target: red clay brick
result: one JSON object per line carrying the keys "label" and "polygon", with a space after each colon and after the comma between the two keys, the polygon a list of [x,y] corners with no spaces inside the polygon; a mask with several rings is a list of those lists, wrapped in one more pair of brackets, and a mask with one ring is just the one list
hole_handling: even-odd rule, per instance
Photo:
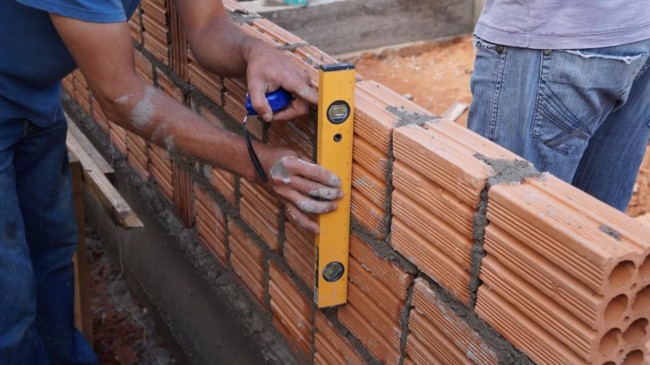
{"label": "red clay brick", "polygon": [[127,148],[127,161],[134,169],[143,181],[147,181],[149,177],[148,164],[148,148],[146,140],[139,136],[131,132],[127,131],[126,150]]}
{"label": "red clay brick", "polygon": [[254,185],[240,178],[240,189],[241,193],[240,212],[242,218],[263,240],[272,250],[276,250],[280,249],[279,242],[280,210],[281,208],[279,202],[258,185]]}
{"label": "red clay brick", "polygon": [[183,103],[185,98],[183,91],[177,86],[174,83],[170,78],[161,71],[157,69],[157,79],[159,87],[168,95],[175,99],[181,103]]}
{"label": "red clay brick", "polygon": [[82,92],[78,92],[76,88],[73,94],[75,100],[84,112],[88,115],[90,115],[91,111],[90,103],[89,96],[90,98],[88,91]]}
{"label": "red clay brick", "polygon": [[315,357],[314,364],[334,364],[361,365],[365,363],[363,359],[358,353],[347,338],[338,333],[334,326],[331,323],[321,312],[316,312]]}
{"label": "red clay brick", "polygon": [[[171,202],[173,201],[172,168],[172,162],[171,158],[166,150],[155,145],[151,145],[149,157],[150,157],[150,166],[149,171],[165,197]],[[111,133],[113,132],[114,128],[112,128]]]}
{"label": "red clay brick", "polygon": [[354,122],[355,130],[355,140],[359,137],[371,144],[374,148],[387,155],[389,147],[394,122],[397,118],[385,109],[389,106],[385,101],[378,98],[372,93],[386,87],[373,81],[361,81],[356,84],[355,97],[355,118]]}
{"label": "red clay brick", "polygon": [[73,78],[74,80],[74,74],[70,74],[68,75],[62,79],[62,87],[65,92],[69,95],[72,96],[74,92],[74,83]]}
{"label": "red clay brick", "polygon": [[[399,352],[400,337],[401,333],[400,324],[401,309],[404,305],[405,291],[400,290],[410,279],[407,274],[401,272],[391,264],[369,252],[362,241],[353,236],[351,243],[351,256],[349,262],[349,270],[348,300],[347,304],[339,309],[338,314],[343,324],[364,343],[375,356],[384,360],[388,360],[392,352]],[[383,343],[390,347],[390,351],[373,349],[372,344]],[[386,278],[374,280],[376,277],[372,275],[378,275],[385,274]],[[391,292],[392,288],[397,289],[396,293]],[[373,268],[378,272],[372,272]],[[358,254],[359,260],[355,259]]]}
{"label": "red clay brick", "polygon": [[[531,179],[529,183],[517,185],[502,185],[491,188],[489,196],[490,200],[488,219],[532,249],[541,254],[592,290],[601,295],[613,290],[623,289],[632,285],[632,280],[636,274],[635,270],[625,276],[628,280],[621,282],[614,277],[609,281],[613,269],[619,267],[620,262],[631,261],[637,268],[644,258],[637,245],[627,240],[622,235],[621,242],[602,231],[601,225],[605,224],[615,231],[618,227],[610,221],[598,221],[583,212],[578,205],[572,202],[576,198],[562,199],[549,192],[540,184]],[[610,208],[608,212],[612,215],[621,214]],[[548,176],[549,181],[555,178]]]}
{"label": "red clay brick", "polygon": [[389,344],[385,338],[379,335],[372,324],[359,313],[365,311],[365,308],[357,308],[346,304],[338,313],[339,318],[348,330],[377,358],[384,364],[398,364],[400,356],[398,349],[395,348],[394,344]]}
{"label": "red clay brick", "polygon": [[126,154],[127,149],[126,148],[126,141],[127,135],[125,129],[114,123],[111,123],[109,133],[109,138],[112,145],[115,148],[122,154]]}
{"label": "red clay brick", "polygon": [[433,181],[425,177],[417,170],[410,167],[401,161],[395,161],[393,168],[393,182],[394,188],[415,202],[423,208],[429,213],[437,216],[451,226],[461,235],[467,237],[471,237],[473,230],[473,220],[475,211],[474,207],[465,204],[452,194]]}
{"label": "red clay brick", "polygon": [[350,281],[356,284],[364,293],[364,294],[372,299],[375,305],[391,318],[399,318],[401,312],[404,308],[404,301],[395,296],[389,289],[385,287],[379,278],[375,277],[363,267],[365,264],[360,262],[353,257],[349,257],[349,264]]}
{"label": "red clay brick", "polygon": [[375,253],[372,247],[365,243],[356,235],[351,235],[350,242],[350,254],[358,261],[362,264],[363,269],[369,272],[373,279],[380,282],[397,298],[403,301],[406,301],[407,291],[413,279],[411,275],[403,271],[397,266],[384,259],[379,258]]}
{"label": "red clay brick", "polygon": [[303,356],[310,356],[313,339],[312,332],[312,306],[309,300],[303,296],[300,291],[286,274],[273,263],[270,264],[270,277],[269,288],[273,318],[277,327],[286,329],[283,334],[295,350]]}
{"label": "red clay brick", "polygon": [[535,363],[546,364],[587,364],[587,362],[580,358],[552,335],[542,329],[515,308],[486,285],[482,285],[479,289],[476,311],[478,315],[494,328],[505,338],[528,355]]}
{"label": "red clay brick", "polygon": [[286,221],[285,226],[285,240],[283,246],[283,253],[287,263],[291,268],[303,281],[310,288],[314,287],[315,263],[315,239],[314,234],[301,228],[293,222]]}
{"label": "red clay brick", "polygon": [[260,19],[256,19],[252,25],[253,31],[258,33],[261,39],[265,39],[269,41],[269,43],[273,43],[281,45],[290,44],[294,44],[304,42],[301,38],[272,22],[267,19],[262,18]]}
{"label": "red clay brick", "polygon": [[153,85],[153,70],[152,65],[146,57],[139,52],[135,51],[135,70],[139,77],[143,80],[149,85]]}
{"label": "red clay brick", "polygon": [[351,215],[365,228],[377,238],[381,239],[385,236],[386,230],[384,222],[385,216],[385,211],[383,207],[379,207],[371,202],[369,199],[355,190],[352,194],[351,199]]}
{"label": "red clay brick", "polygon": [[394,153],[396,160],[401,162],[420,172],[428,179],[436,183],[472,207],[476,206],[481,192],[485,186],[489,172],[487,166],[481,163],[473,157],[457,152],[456,147],[444,145],[440,140],[434,138],[422,128],[415,126],[406,126],[396,130],[394,134]]}
{"label": "red clay brick", "polygon": [[354,139],[353,146],[353,161],[360,166],[361,166],[370,174],[375,178],[384,181],[388,173],[388,157],[385,151],[381,151],[373,146],[372,144],[359,137]]}
{"label": "red clay brick", "polygon": [[230,258],[232,267],[236,274],[257,300],[260,305],[264,306],[265,291],[264,254],[261,248],[254,243],[251,238],[242,231],[236,224],[229,222],[228,226],[230,234],[229,239],[229,245],[231,252]]}
{"label": "red clay brick", "polygon": [[352,178],[353,194],[362,194],[377,207],[381,207],[382,212],[383,208],[386,203],[388,187],[384,178],[378,178],[372,174],[362,165],[357,163],[353,163],[352,170]]}
{"label": "red clay brick", "polygon": [[455,297],[464,304],[469,304],[469,287],[470,277],[469,272],[464,269],[446,253],[418,234],[396,217],[393,217],[391,239],[391,243],[394,248],[401,253],[410,261],[448,290]]}
{"label": "red clay brick", "polygon": [[101,131],[107,134],[110,128],[109,122],[107,118],[103,112],[99,104],[95,98],[91,96],[91,116],[96,125],[100,128]]}
{"label": "red clay brick", "polygon": [[217,105],[222,107],[224,103],[222,95],[223,88],[223,81],[222,77],[216,75],[205,69],[200,65],[198,63],[192,54],[188,50],[188,65],[189,83],[195,87],[200,92],[207,97]]}
{"label": "red clay brick", "polygon": [[[405,358],[404,363],[405,364],[421,365],[419,364],[446,365],[450,363],[442,362],[439,358],[440,354],[431,352],[428,346],[428,343],[424,343],[412,334],[411,333],[407,342],[406,351],[409,357]],[[448,345],[446,344],[434,343],[433,345],[437,347]],[[447,351],[452,347],[445,347],[442,351],[443,355],[446,349]]]}
{"label": "red clay brick", "polygon": [[154,56],[168,65],[169,59],[168,17],[168,13],[163,0],[147,0],[140,3],[143,10],[142,16],[143,32],[143,44],[144,48],[151,52]]}
{"label": "red clay brick", "polygon": [[236,206],[235,182],[236,178],[235,174],[225,170],[215,168],[211,168],[211,173],[210,180],[213,187],[230,203],[232,207]]}
{"label": "red clay brick", "polygon": [[[644,266],[647,262],[649,228],[638,224],[623,214],[549,175],[544,179],[529,179],[518,185],[498,186],[491,188],[489,196],[488,218],[491,222],[486,231],[485,248],[489,255],[483,260],[481,276],[493,293],[526,316],[539,331],[544,331],[586,361],[600,363],[616,360],[620,353],[633,349],[634,343],[624,349],[616,343],[617,333],[626,332],[630,322],[641,317],[645,322],[650,316],[650,308],[632,305],[637,299],[643,302],[647,296],[644,291]],[[534,348],[533,344],[525,343],[526,348]]]}
{"label": "red clay brick", "polygon": [[174,189],[173,196],[175,209],[178,216],[181,220],[186,228],[190,228],[193,224],[193,197],[192,180],[185,167],[178,164],[173,164],[172,184]]}
{"label": "red clay brick", "polygon": [[[393,215],[398,218],[401,222],[407,223],[408,226],[421,237],[428,237],[427,241],[429,245],[434,246],[454,261],[462,269],[469,271],[470,267],[470,259],[473,243],[471,232],[460,233],[448,224],[444,219],[437,215],[432,214],[427,210],[410,198],[404,195],[401,190],[395,190],[393,196]],[[445,215],[441,211],[438,215]]]}
{"label": "red clay brick", "polygon": [[316,122],[306,116],[289,122],[281,123],[271,123],[269,127],[269,144],[273,146],[282,146],[291,149],[311,158],[315,155],[315,148]]}
{"label": "red clay brick", "polygon": [[491,256],[486,256],[483,260],[481,270],[481,278],[484,282],[494,292],[498,292],[503,299],[515,304],[517,308],[537,325],[545,329],[583,358],[591,362],[594,353],[597,349],[601,335],[591,329],[560,306],[510,271]]}
{"label": "red clay brick", "polygon": [[133,39],[138,45],[142,45],[142,27],[139,14],[140,7],[136,8],[134,15],[129,18],[128,22],[130,30],[131,35]]}
{"label": "red clay brick", "polygon": [[445,303],[441,300],[423,279],[416,279],[412,304],[413,308],[409,318],[409,328],[411,332],[408,337],[406,354],[419,364],[428,364],[427,359],[424,355],[434,354],[436,358],[444,364],[465,364],[469,361],[476,364],[498,364],[498,359],[494,350],[460,317]]}
{"label": "red clay brick", "polygon": [[205,191],[200,186],[195,186],[195,207],[194,211],[195,215],[195,224],[200,242],[218,258],[221,263],[225,265],[227,261],[226,232],[225,228],[226,224],[225,217],[219,207]]}

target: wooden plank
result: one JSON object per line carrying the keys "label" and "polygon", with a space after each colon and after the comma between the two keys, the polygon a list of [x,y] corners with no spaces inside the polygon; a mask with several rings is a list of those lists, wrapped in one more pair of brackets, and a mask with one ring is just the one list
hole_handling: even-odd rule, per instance
{"label": "wooden plank", "polygon": [[67,144],[68,150],[74,153],[80,161],[83,168],[84,177],[86,182],[103,207],[111,217],[115,224],[127,229],[138,228],[142,228],[143,224],[120,194],[101,171],[72,134],[68,133],[66,144]]}
{"label": "wooden plank", "polygon": [[73,258],[74,270],[74,318],[76,327],[80,330],[88,342],[92,346],[94,339],[92,317],[90,309],[89,282],[89,267],[87,259],[85,230],[84,207],[82,191],[82,180],[83,168],[76,155],[71,154],[70,166],[71,170],[74,202],[77,226],[78,238],[77,248]]}
{"label": "wooden plank", "polygon": [[88,155],[95,163],[102,173],[113,183],[115,182],[115,172],[113,168],[104,158],[80,129],[76,125],[66,113],[66,118],[68,122],[68,132],[73,135]]}

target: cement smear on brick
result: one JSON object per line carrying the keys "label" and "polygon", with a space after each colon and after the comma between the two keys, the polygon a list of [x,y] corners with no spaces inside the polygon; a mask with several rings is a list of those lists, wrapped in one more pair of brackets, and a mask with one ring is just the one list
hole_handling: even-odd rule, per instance
{"label": "cement smear on brick", "polygon": [[610,236],[620,241],[621,239],[621,233],[612,228],[605,224],[602,224],[599,228],[601,231]]}
{"label": "cement smear on brick", "polygon": [[477,153],[474,156],[491,167],[493,171],[490,175],[488,182],[490,187],[501,184],[518,184],[527,178],[543,178],[543,174],[538,171],[529,161],[521,160],[493,159]]}
{"label": "cement smear on brick", "polygon": [[389,106],[385,109],[398,118],[393,124],[394,127],[397,128],[408,125],[415,125],[424,126],[425,123],[435,121],[441,118],[434,116],[430,115],[426,115],[413,112],[409,112],[402,107]]}
{"label": "cement smear on brick", "polygon": [[242,24],[252,24],[256,19],[260,19],[260,16],[258,14],[249,12],[244,10],[238,10],[232,11],[226,11],[231,21],[235,23]]}

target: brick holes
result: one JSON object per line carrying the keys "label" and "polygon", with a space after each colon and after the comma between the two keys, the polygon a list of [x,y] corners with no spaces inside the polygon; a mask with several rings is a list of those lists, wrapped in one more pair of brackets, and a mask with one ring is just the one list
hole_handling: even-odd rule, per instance
{"label": "brick holes", "polygon": [[648,285],[639,292],[637,293],[634,302],[632,310],[636,313],[643,311],[647,311],[650,306],[650,285]]}
{"label": "brick holes", "polygon": [[629,353],[623,357],[626,359],[620,364],[623,365],[642,365],[643,363],[644,355],[643,357],[643,352],[639,350],[636,350]]}
{"label": "brick holes", "polygon": [[614,328],[607,332],[603,337],[600,342],[599,349],[600,352],[603,356],[610,357],[613,353],[619,346],[621,339],[621,332],[618,328]]}
{"label": "brick holes", "polygon": [[623,317],[628,305],[628,299],[626,295],[622,294],[611,300],[607,306],[604,312],[604,317],[606,322],[612,322],[619,319]]}
{"label": "brick holes", "polygon": [[635,273],[635,264],[631,261],[627,260],[619,263],[612,271],[608,279],[609,282],[612,287],[617,288],[622,287],[631,280]]}
{"label": "brick holes", "polygon": [[642,278],[645,279],[650,278],[650,255],[645,258],[645,259],[639,268],[639,272]]}
{"label": "brick holes", "polygon": [[641,343],[642,339],[647,335],[648,331],[648,327],[649,321],[644,318],[640,318],[631,324],[627,330],[623,334],[623,339],[625,343]]}

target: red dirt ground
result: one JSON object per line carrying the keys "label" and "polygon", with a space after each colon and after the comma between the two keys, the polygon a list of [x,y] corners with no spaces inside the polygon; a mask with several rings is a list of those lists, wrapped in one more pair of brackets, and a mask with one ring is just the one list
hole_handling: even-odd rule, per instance
{"label": "red dirt ground", "polygon": [[139,304],[130,291],[122,275],[119,263],[112,262],[106,254],[102,243],[91,230],[87,229],[87,253],[90,270],[90,282],[91,312],[93,317],[94,349],[101,365],[132,365],[149,364],[164,365],[176,363],[168,351],[164,349],[162,341],[157,335],[152,320],[148,317],[146,308]]}

